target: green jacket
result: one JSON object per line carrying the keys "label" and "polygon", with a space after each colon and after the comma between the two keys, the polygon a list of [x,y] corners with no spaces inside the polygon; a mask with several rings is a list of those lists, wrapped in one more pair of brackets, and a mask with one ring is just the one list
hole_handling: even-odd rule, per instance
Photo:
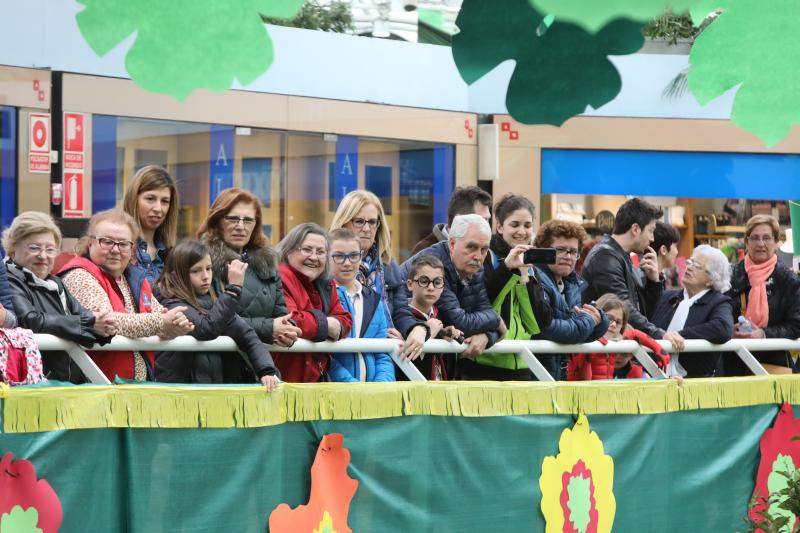
{"label": "green jacket", "polygon": [[[493,302],[493,308],[497,314],[506,318],[506,314],[502,312],[505,303],[508,312],[506,325],[508,329],[505,339],[512,340],[530,340],[532,336],[540,333],[540,329],[535,318],[527,285],[518,283],[521,277],[517,274],[513,274]],[[528,367],[519,355],[512,353],[504,353],[502,354],[485,354],[476,358],[476,362],[488,366],[516,370]],[[530,276],[535,277],[533,271]]]}
{"label": "green jacket", "polygon": [[[277,268],[277,254],[269,247],[247,249],[247,269],[241,296],[238,303],[237,314],[251,326],[263,342],[272,344],[273,319],[288,314],[281,281]],[[231,249],[221,240],[206,241],[211,253],[214,279],[223,286],[227,284],[227,266],[233,259],[241,259],[241,255]]]}

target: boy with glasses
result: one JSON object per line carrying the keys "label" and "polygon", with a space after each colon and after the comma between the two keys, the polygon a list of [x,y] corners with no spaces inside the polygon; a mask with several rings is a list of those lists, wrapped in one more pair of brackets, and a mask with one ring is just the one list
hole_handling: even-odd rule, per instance
{"label": "boy with glasses", "polygon": [[[340,228],[330,232],[330,265],[340,299],[344,308],[352,316],[353,326],[350,331],[350,338],[364,338],[387,339],[388,322],[383,300],[377,292],[362,286],[356,278],[362,258],[362,254],[358,238],[352,230]],[[336,353],[332,354],[328,375],[333,382],[375,382],[395,380],[394,364],[388,353]]]}
{"label": "boy with glasses", "polygon": [[[445,327],[438,317],[438,310],[435,305],[444,290],[444,266],[438,258],[432,255],[423,254],[417,257],[412,261],[406,285],[411,294],[409,304],[414,317],[425,322],[430,330],[430,338],[444,338],[463,341],[463,333],[452,325]],[[440,354],[423,354],[418,358],[414,359],[413,363],[428,380],[441,381],[454,378],[457,356],[453,355],[446,357]]]}

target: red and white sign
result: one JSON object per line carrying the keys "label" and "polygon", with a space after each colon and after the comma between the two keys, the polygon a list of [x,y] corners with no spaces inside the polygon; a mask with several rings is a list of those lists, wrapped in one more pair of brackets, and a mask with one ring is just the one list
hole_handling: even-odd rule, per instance
{"label": "red and white sign", "polygon": [[83,172],[78,172],[64,171],[63,198],[63,217],[84,217],[83,188]]}
{"label": "red and white sign", "polygon": [[29,116],[29,142],[28,165],[28,171],[32,173],[50,173],[50,154],[51,150],[50,123],[50,115],[43,113],[31,113]]}
{"label": "red and white sign", "polygon": [[64,134],[63,165],[65,172],[69,170],[82,170],[85,168],[84,163],[85,156],[84,143],[84,119],[85,115],[80,113],[64,113],[63,130]]}

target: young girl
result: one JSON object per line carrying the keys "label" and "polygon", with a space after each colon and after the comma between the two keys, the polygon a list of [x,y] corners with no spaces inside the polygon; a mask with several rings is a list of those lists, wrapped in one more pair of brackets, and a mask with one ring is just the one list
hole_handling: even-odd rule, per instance
{"label": "young girl", "polygon": [[[160,293],[162,305],[168,308],[187,306],[185,314],[196,327],[190,334],[199,340],[212,340],[220,336],[230,336],[247,358],[254,373],[268,391],[274,391],[279,381],[276,368],[271,357],[253,329],[235,312],[248,264],[235,260],[228,265],[228,285],[217,295],[212,286],[212,265],[208,247],[196,240],[186,240],[175,246],[167,258],[163,272],[157,283]],[[250,381],[249,376],[243,375],[239,354],[235,352],[207,352],[195,353],[173,352],[158,352],[155,362],[155,381],[189,383],[236,383]]]}
{"label": "young girl", "polygon": [[[644,377],[643,369],[637,362],[633,361],[633,353],[618,354],[610,353],[598,353],[596,354],[576,354],[571,356],[567,371],[569,381],[640,378]],[[608,341],[627,340],[635,340],[645,347],[653,350],[652,356],[660,368],[665,369],[669,361],[669,357],[657,342],[643,332],[632,328],[626,330],[628,322],[629,313],[627,305],[617,296],[609,293],[601,296],[596,303],[597,307],[607,315],[609,320],[609,327],[606,334],[598,341],[605,345]]]}

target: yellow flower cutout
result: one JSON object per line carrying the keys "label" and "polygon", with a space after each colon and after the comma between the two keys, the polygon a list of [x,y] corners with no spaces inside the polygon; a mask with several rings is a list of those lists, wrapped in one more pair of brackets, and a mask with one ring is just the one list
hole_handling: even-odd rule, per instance
{"label": "yellow flower cutout", "polygon": [[559,455],[545,457],[539,482],[542,493],[541,509],[546,521],[546,533],[606,533],[611,531],[616,509],[616,502],[613,493],[613,459],[604,453],[603,443],[595,432],[591,432],[587,418],[582,413],[572,430],[566,429],[562,432],[559,443]]}
{"label": "yellow flower cutout", "polygon": [[314,530],[313,533],[337,533],[333,528],[332,518],[329,512],[326,510],[323,514],[323,518],[319,525],[319,528]]}

